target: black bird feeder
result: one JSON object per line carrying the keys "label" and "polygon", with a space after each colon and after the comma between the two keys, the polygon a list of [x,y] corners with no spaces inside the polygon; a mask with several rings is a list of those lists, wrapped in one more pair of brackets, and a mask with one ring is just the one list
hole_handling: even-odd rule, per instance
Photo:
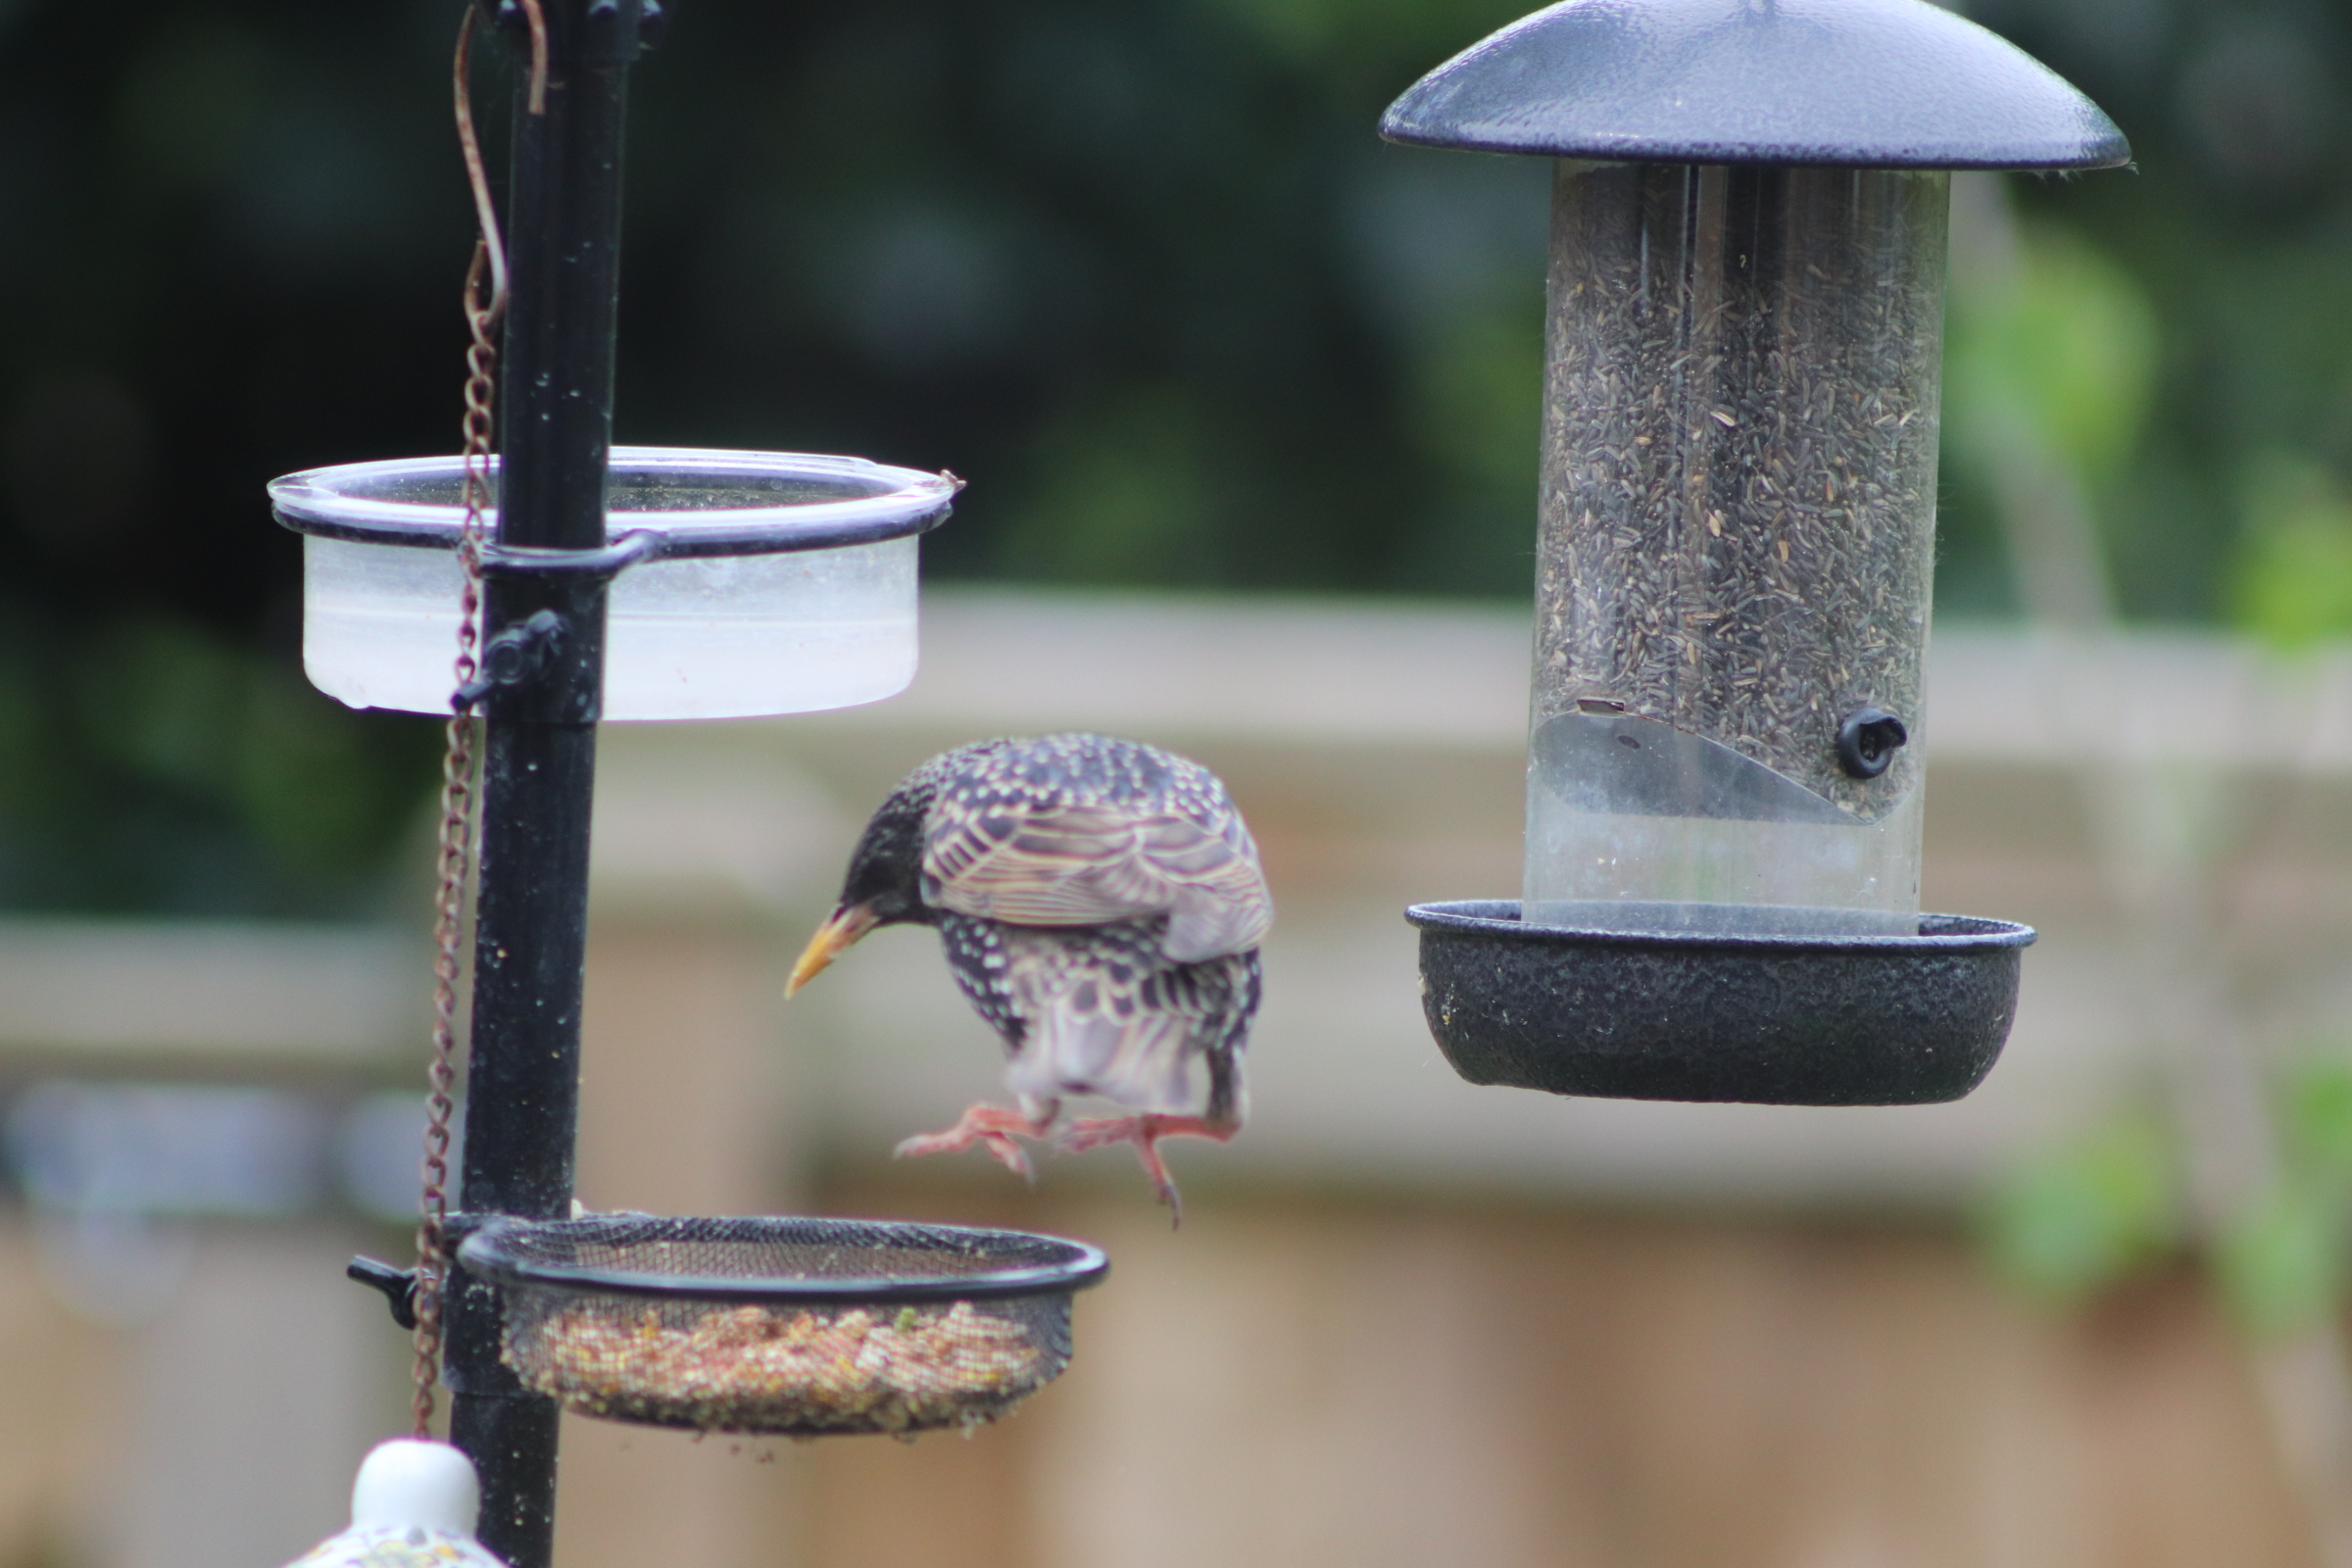
{"label": "black bird feeder", "polygon": [[[455,1254],[441,1303],[452,1441],[472,1458],[482,1484],[481,1541],[514,1568],[547,1568],[552,1553],[558,1407],[619,1419],[744,1433],[907,1432],[987,1421],[1058,1373],[1067,1359],[1069,1296],[1108,1266],[1094,1248],[1020,1233],[841,1220],[571,1214],[594,754],[600,718],[696,718],[806,711],[890,696],[913,675],[916,536],[946,518],[957,480],[838,457],[611,447],[622,127],[628,71],[663,21],[660,0],[472,0],[474,15],[514,44],[520,62],[504,229],[508,270],[495,463],[470,455],[495,488],[495,530],[480,549],[479,674],[451,696],[466,575],[461,528],[482,501],[460,457],[364,464],[289,476],[270,486],[278,520],[306,536],[306,667],[316,685],[355,706],[479,715],[478,852],[462,1191],[441,1231]],[[351,1269],[414,1322],[417,1276],[359,1259]],[[487,355],[489,309],[476,307],[478,357]]]}
{"label": "black bird feeder", "polygon": [[1988,1071],[2010,1030],[2028,927],[1919,911],[1924,655],[1930,616],[1949,170],[2090,170],[2128,162],[2126,139],[2082,93],[2002,39],[1923,0],[1564,0],[1492,35],[1419,80],[1387,111],[1381,133],[1396,142],[1554,158],[1525,869],[1521,900],[1417,906],[1427,1019],[1453,1065],[1471,1081],[1622,1098],[1842,1104],[1944,1102],[1967,1094]]}

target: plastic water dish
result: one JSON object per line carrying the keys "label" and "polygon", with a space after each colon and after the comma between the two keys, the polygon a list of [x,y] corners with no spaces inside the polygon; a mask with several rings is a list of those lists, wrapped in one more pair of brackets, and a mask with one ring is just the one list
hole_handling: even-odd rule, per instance
{"label": "plastic water dish", "polygon": [[498,1285],[504,1321],[503,1358],[527,1387],[583,1415],[706,1431],[814,1436],[969,1428],[998,1419],[1061,1372],[1069,1361],[1071,1294],[1103,1278],[1108,1259],[1087,1244],[1008,1231],[843,1218],[602,1216],[564,1221],[491,1220],[464,1239],[458,1255],[464,1270]]}
{"label": "plastic water dish", "polygon": [[[840,456],[622,447],[611,453],[608,535],[651,531],[660,547],[613,581],[610,601],[603,716],[622,720],[706,719],[808,712],[876,701],[905,689],[915,673],[918,536],[948,517],[957,480]],[[305,536],[305,671],[318,689],[350,706],[430,713],[450,711],[462,580],[455,551],[461,523],[463,463],[455,456],[367,463],[306,471],[273,480],[269,489],[277,520]]]}

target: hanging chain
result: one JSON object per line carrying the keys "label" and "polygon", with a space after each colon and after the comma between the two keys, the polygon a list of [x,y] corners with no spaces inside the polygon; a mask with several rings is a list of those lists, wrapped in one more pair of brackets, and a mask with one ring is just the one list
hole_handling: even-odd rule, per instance
{"label": "hanging chain", "polygon": [[[442,1285],[448,1272],[444,1242],[456,1035],[465,891],[470,858],[474,803],[475,721],[468,711],[455,711],[447,723],[438,848],[438,885],[435,900],[435,984],[419,1227],[412,1411],[417,1436],[428,1436],[441,1345]],[[463,579],[455,681],[462,688],[475,674],[481,587],[481,546],[491,501],[489,466],[496,355],[492,335],[500,299],[483,291],[491,247],[478,241],[466,282],[465,309],[470,331],[464,411],[464,514],[458,550]]]}
{"label": "hanging chain", "polygon": [[[476,723],[466,704],[455,700],[446,731],[437,859],[434,1005],[416,1248],[412,1412],[416,1436],[429,1437],[442,1346],[443,1288],[448,1270],[445,1233],[459,993],[463,969],[464,902],[472,850],[475,807]],[[453,69],[457,127],[481,229],[465,279],[463,307],[469,333],[463,414],[463,516],[457,554],[463,575],[454,686],[464,689],[476,673],[486,519],[493,508],[490,473],[497,358],[495,332],[508,301],[505,260],[470,110],[467,67],[474,11],[468,6],[460,29]],[[530,112],[544,111],[546,33],[538,0],[523,0],[534,37]]]}

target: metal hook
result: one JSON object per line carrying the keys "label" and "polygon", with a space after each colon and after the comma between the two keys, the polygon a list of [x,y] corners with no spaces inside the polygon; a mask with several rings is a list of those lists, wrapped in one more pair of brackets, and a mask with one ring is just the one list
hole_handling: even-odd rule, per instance
{"label": "metal hook", "polygon": [[549,49],[548,32],[541,0],[520,0],[528,23],[531,39],[531,73],[529,84],[528,112],[535,116],[544,115],[549,67]]}
{"label": "metal hook", "polygon": [[[481,153],[470,102],[470,45],[476,11],[469,5],[463,15],[453,64],[453,93],[457,129],[490,274],[490,299],[486,305],[476,305],[477,285],[469,272],[466,294],[467,310],[481,314],[487,323],[502,318],[508,298],[508,272],[502,237]],[[529,114],[544,116],[549,73],[549,47],[547,26],[541,0],[519,0],[530,27],[531,61],[527,105]]]}
{"label": "metal hook", "polygon": [[[473,122],[469,89],[469,59],[474,11],[468,6],[462,21],[453,65],[455,115],[458,134],[476,212],[480,235],[474,267],[469,268],[466,293],[468,314],[480,314],[486,322],[494,322],[503,315],[508,295],[508,274],[502,238]],[[476,305],[478,282],[476,275],[485,254],[490,277],[490,298],[486,305]]]}

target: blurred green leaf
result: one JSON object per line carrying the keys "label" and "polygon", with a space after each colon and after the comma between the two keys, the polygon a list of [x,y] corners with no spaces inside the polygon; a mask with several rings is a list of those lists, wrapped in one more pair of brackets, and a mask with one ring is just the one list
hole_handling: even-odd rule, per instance
{"label": "blurred green leaf", "polygon": [[1542,296],[1532,289],[1493,289],[1450,313],[1442,329],[1421,335],[1406,365],[1404,411],[1409,431],[1440,482],[1434,489],[1423,520],[1404,553],[1401,580],[1433,593],[1526,593],[1531,569],[1538,500],[1544,332]]}
{"label": "blurred green leaf", "polygon": [[1140,387],[1102,397],[1065,419],[1042,440],[1035,480],[1002,531],[1002,563],[1008,572],[1034,580],[1084,583],[1182,584],[1216,580],[1221,533],[1216,473],[1199,405],[1171,387]]}
{"label": "blurred green leaf", "polygon": [[2136,282],[2080,234],[2057,226],[2021,226],[2015,272],[1995,286],[1954,294],[1947,328],[1944,422],[1965,443],[2038,440],[2094,486],[2115,477],[2138,441],[2154,392],[2159,340],[2154,311]]}
{"label": "blurred green leaf", "polygon": [[2301,1184],[2284,1183],[2222,1233],[2213,1259],[2225,1298],[2243,1325],[2256,1334],[2279,1335],[2306,1327],[2328,1316],[2339,1302],[2346,1275],[2342,1205]]}
{"label": "blurred green leaf", "polygon": [[1996,1189],[1984,1214],[1985,1235],[1996,1266],[2020,1287],[2054,1300],[2079,1299],[2151,1258],[2173,1240],[2177,1227],[2173,1141],[2153,1118],[2132,1117],[2106,1126],[2020,1166]]}
{"label": "blurred green leaf", "polygon": [[2332,1054],[2304,1060],[2289,1070],[2285,1085],[2286,1130],[2294,1158],[2318,1179],[2334,1185],[2339,1192],[2352,1193],[2352,1060]]}
{"label": "blurred green leaf", "polygon": [[1541,296],[1531,292],[1522,297],[1503,297],[1484,309],[1462,312],[1443,333],[1433,334],[1416,362],[1409,393],[1411,422],[1432,455],[1457,482],[1512,509],[1514,526],[1532,528],[1536,501],[1544,366],[1544,326]]}
{"label": "blurred green leaf", "polygon": [[[183,911],[318,912],[363,898],[387,850],[424,803],[436,726],[428,720],[350,711],[309,688],[296,669],[187,618],[152,613],[120,615],[66,648],[0,649],[0,894],[47,906],[85,908],[161,907]],[[62,688],[44,687],[26,674],[47,664],[74,671]]]}
{"label": "blurred green leaf", "polygon": [[352,875],[365,870],[383,846],[387,819],[396,820],[408,781],[401,770],[385,770],[366,745],[360,717],[310,688],[294,672],[256,666],[248,682],[232,795],[238,813],[259,842],[284,865],[318,880]]}
{"label": "blurred green leaf", "polygon": [[2250,467],[2240,493],[2244,533],[2234,577],[2231,609],[2237,624],[2281,651],[2298,651],[2324,639],[2352,636],[2352,496],[2335,476],[2320,466],[2281,451],[2264,452]]}
{"label": "blurred green leaf", "polygon": [[78,720],[111,760],[148,777],[199,795],[224,792],[233,772],[248,656],[191,621],[167,615],[118,619],[98,629],[80,662],[77,699]]}

